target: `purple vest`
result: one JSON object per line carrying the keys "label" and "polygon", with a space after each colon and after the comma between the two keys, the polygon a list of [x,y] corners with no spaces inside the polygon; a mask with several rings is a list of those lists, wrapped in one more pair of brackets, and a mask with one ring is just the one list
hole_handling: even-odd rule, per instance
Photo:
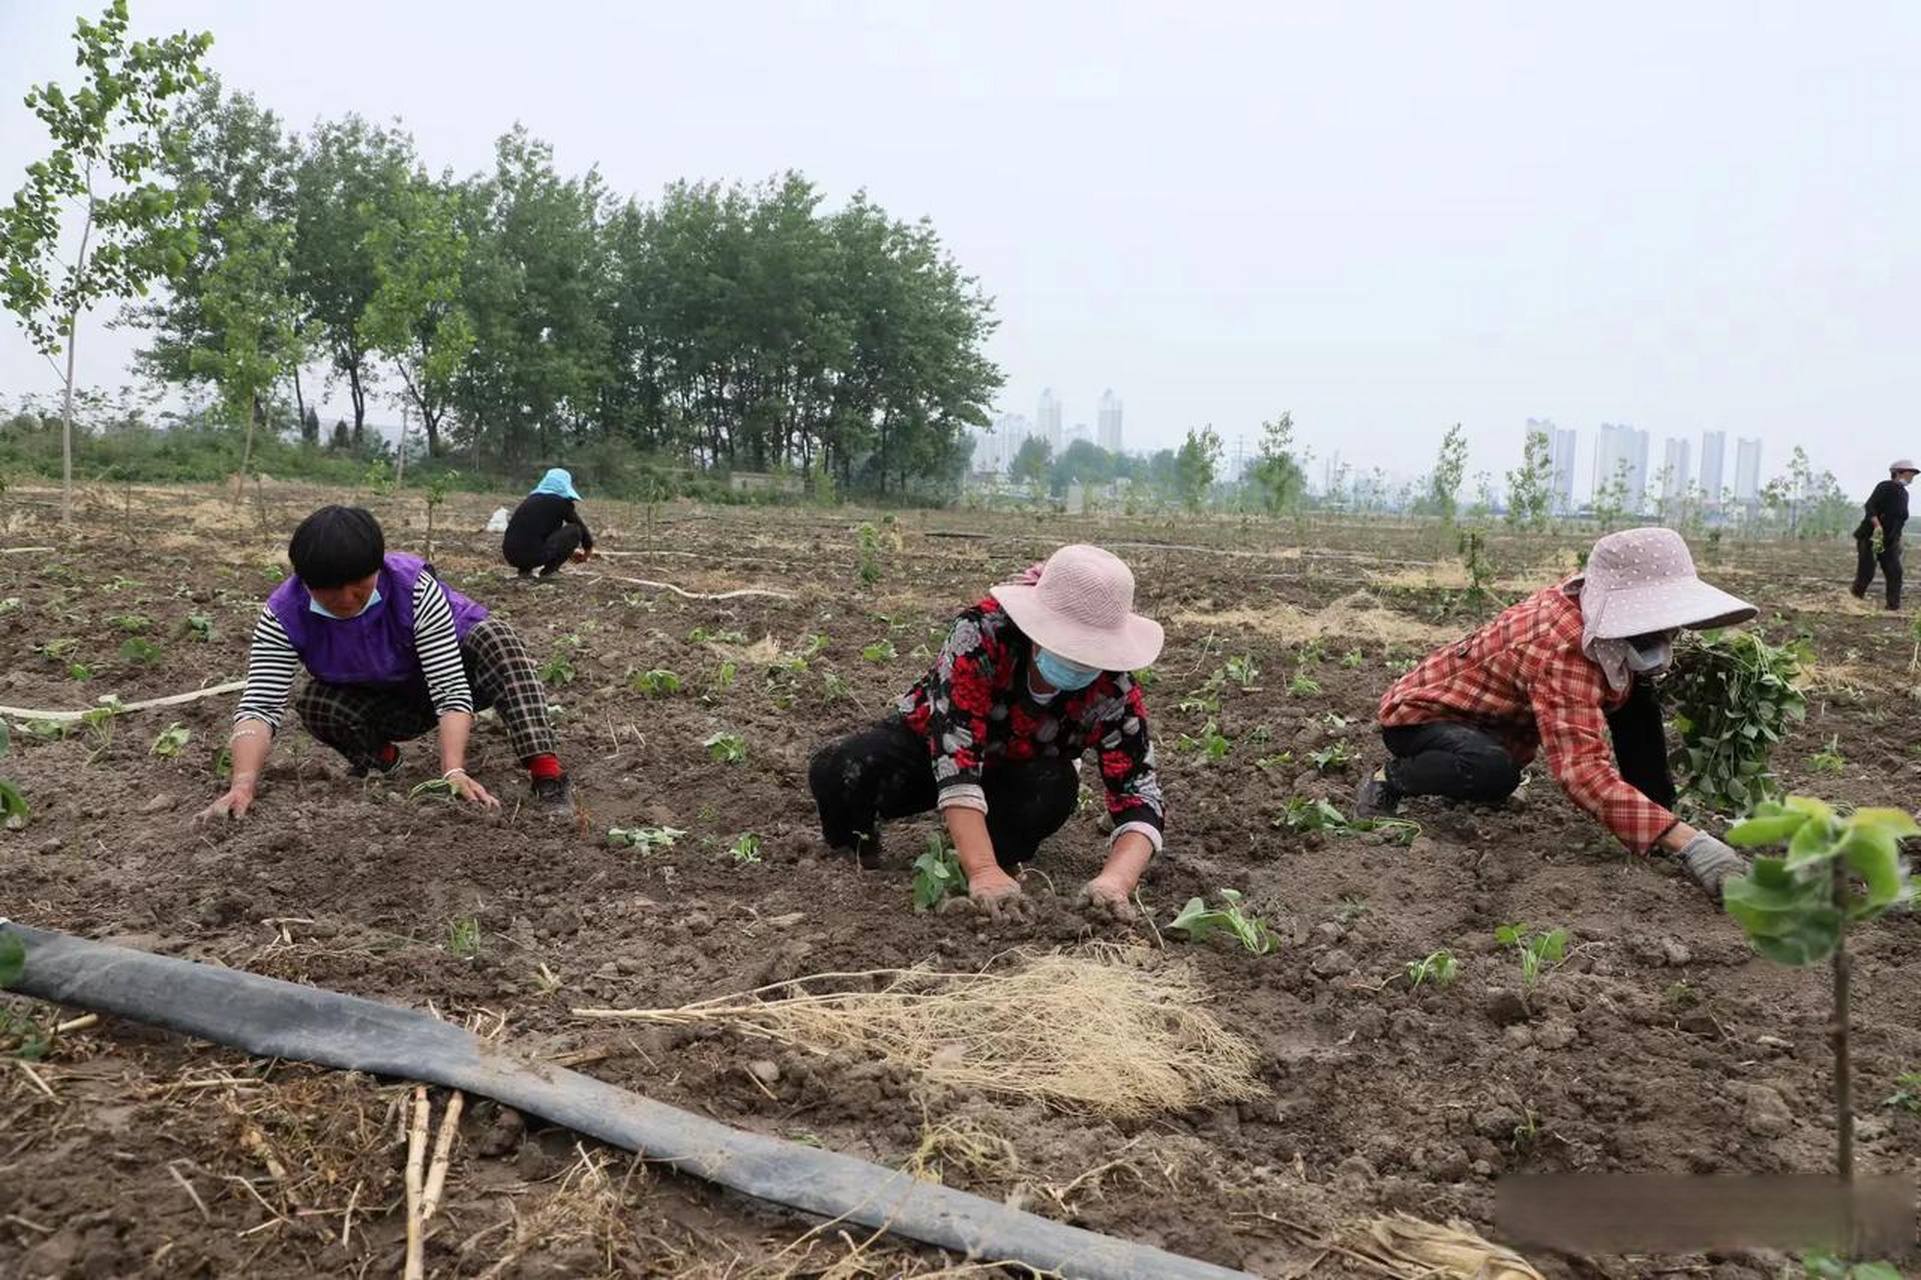
{"label": "purple vest", "polygon": [[[393,686],[425,684],[414,638],[414,591],[426,562],[405,553],[388,553],[376,579],[381,601],[353,619],[338,620],[312,612],[309,592],[296,575],[283,581],[268,599],[267,606],[281,623],[304,666],[316,680],[327,684]],[[462,639],[487,616],[487,609],[440,583],[453,611],[456,635]]]}

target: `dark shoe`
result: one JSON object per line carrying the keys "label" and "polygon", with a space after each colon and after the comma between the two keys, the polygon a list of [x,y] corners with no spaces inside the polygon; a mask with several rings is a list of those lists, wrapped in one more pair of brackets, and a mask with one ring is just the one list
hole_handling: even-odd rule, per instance
{"label": "dark shoe", "polygon": [[1360,819],[1371,819],[1393,817],[1403,796],[1387,781],[1384,771],[1378,770],[1360,783],[1355,798],[1355,818]]}
{"label": "dark shoe", "polygon": [[533,782],[533,790],[536,800],[551,814],[558,817],[573,817],[576,811],[572,795],[570,779],[563,774],[557,777],[536,778]]}
{"label": "dark shoe", "polygon": [[1865,599],[1866,591],[1865,587],[1850,587],[1849,590],[1851,595],[1858,599]]}
{"label": "dark shoe", "polygon": [[533,570],[526,568],[522,568],[517,571],[517,580],[526,581],[531,580],[533,576]]}
{"label": "dark shoe", "polygon": [[372,775],[387,776],[396,772],[400,765],[401,757],[400,749],[395,744],[387,744],[375,758],[354,764],[348,769],[348,777],[363,778]]}

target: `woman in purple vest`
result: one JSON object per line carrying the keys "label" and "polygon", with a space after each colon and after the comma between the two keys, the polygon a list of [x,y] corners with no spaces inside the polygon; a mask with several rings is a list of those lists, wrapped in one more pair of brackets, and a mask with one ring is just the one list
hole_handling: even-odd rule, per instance
{"label": "woman in purple vest", "polygon": [[419,557],[386,551],[383,531],[371,512],[332,504],[312,513],[295,530],[288,550],[294,573],[271,594],[255,626],[247,679],[231,740],[231,788],[199,817],[242,816],[251,805],[298,666],[310,674],[294,702],[307,731],[345,756],[351,776],[392,773],[401,763],[397,743],[437,728],[442,776],[462,798],[494,810],[501,802],[465,770],[466,747],[476,709],[496,708],[539,801],[562,814],[572,813],[571,788],[555,754],[556,740],[537,669],[522,640],[508,624],[445,585]]}

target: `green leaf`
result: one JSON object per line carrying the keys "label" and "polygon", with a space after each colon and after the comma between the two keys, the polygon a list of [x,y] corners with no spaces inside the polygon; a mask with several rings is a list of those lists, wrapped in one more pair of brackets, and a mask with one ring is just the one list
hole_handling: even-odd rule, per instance
{"label": "green leaf", "polygon": [[1881,911],[1903,900],[1906,886],[1897,842],[1885,829],[1875,826],[1854,826],[1840,845],[1840,854],[1856,874],[1865,882],[1867,889],[1864,905],[1871,911]]}
{"label": "green leaf", "polygon": [[0,933],[0,989],[10,988],[19,982],[25,970],[25,945],[17,935]]}
{"label": "green leaf", "polygon": [[30,816],[30,809],[21,791],[10,781],[0,778],[0,816],[17,825],[23,825]]}
{"label": "green leaf", "polygon": [[1730,878],[1723,887],[1723,901],[1726,909],[1752,938],[1786,936],[1796,931],[1804,917],[1823,910],[1833,914],[1835,908],[1825,903],[1825,887],[1818,882],[1804,882],[1787,875],[1779,859],[1758,859],[1754,869],[1748,876]]}
{"label": "green leaf", "polygon": [[[1896,840],[1921,838],[1921,825],[1907,810],[1869,807],[1855,810],[1851,815],[1851,823],[1872,826],[1885,831]],[[0,746],[4,740],[4,725],[0,725]]]}

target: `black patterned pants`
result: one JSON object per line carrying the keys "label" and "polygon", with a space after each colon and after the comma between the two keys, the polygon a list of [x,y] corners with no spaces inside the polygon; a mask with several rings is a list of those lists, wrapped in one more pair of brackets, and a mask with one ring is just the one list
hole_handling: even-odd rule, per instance
{"label": "black patterned pants", "polygon": [[[382,746],[422,736],[437,727],[438,718],[424,683],[410,687],[330,684],[308,679],[295,696],[294,708],[311,736],[340,752],[354,767],[375,765]],[[538,671],[522,639],[507,622],[491,616],[475,626],[461,642],[461,652],[475,711],[493,707],[507,730],[516,757],[524,764],[535,756],[555,752],[557,744]]]}

